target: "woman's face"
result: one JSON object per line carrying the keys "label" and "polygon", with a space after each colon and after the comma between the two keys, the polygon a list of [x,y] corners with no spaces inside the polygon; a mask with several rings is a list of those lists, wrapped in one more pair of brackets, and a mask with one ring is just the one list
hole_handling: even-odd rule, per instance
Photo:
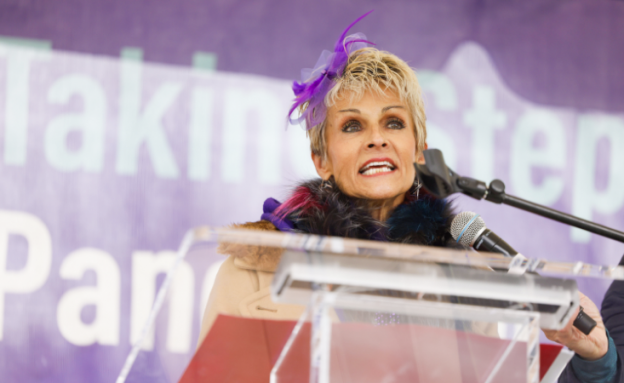
{"label": "woman's face", "polygon": [[384,95],[373,93],[367,93],[358,101],[350,101],[350,94],[345,94],[338,102],[327,110],[327,122],[325,134],[327,153],[327,159],[312,155],[318,174],[325,180],[333,175],[336,182],[342,191],[351,196],[371,200],[382,200],[399,199],[401,203],[404,195],[414,182],[415,174],[414,163],[417,159],[416,142],[413,123],[408,105],[392,92]]}

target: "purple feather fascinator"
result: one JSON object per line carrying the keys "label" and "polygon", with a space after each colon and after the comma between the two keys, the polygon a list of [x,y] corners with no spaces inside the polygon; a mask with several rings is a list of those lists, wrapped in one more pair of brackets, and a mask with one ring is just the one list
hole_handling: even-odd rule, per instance
{"label": "purple feather fascinator", "polygon": [[[301,82],[294,81],[292,86],[295,96],[295,100],[289,112],[289,119],[291,124],[299,124],[305,120],[307,130],[324,121],[326,114],[325,97],[335,84],[335,79],[340,78],[342,75],[350,54],[351,53],[374,44],[366,40],[366,35],[358,33],[347,36],[348,31],[358,22],[372,12],[371,10],[357,19],[346,28],[336,43],[333,52],[324,50],[313,69],[306,68],[301,71]],[[293,119],[292,114],[297,108],[307,102],[308,106],[302,115]]]}

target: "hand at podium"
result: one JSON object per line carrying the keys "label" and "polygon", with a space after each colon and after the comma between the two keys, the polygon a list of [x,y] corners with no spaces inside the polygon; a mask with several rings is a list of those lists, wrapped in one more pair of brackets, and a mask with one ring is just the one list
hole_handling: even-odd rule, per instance
{"label": "hand at podium", "polygon": [[564,328],[560,330],[543,330],[547,338],[551,340],[567,347],[585,360],[593,361],[602,358],[607,352],[609,347],[609,343],[602,318],[598,309],[594,303],[585,295],[580,292],[580,304],[584,309],[585,313],[595,320],[597,323],[596,327],[591,331],[589,335],[586,335],[573,326],[573,321],[578,316],[578,308],[572,318]]}

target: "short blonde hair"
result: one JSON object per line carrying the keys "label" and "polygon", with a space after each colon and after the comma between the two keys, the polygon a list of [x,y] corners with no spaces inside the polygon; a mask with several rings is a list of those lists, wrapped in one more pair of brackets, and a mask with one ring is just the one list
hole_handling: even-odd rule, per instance
{"label": "short blonde hair", "polygon": [[[415,73],[404,61],[393,54],[368,47],[354,52],[350,55],[342,76],[336,80],[336,85],[326,94],[324,102],[327,107],[331,106],[346,93],[350,92],[352,99],[359,99],[367,92],[375,92],[379,94],[384,94],[389,90],[395,92],[401,100],[407,103],[412,116],[417,149],[418,153],[424,150],[426,139],[426,119],[420,86]],[[307,130],[307,134],[310,139],[310,146],[313,153],[326,158],[327,151],[325,135],[327,120],[326,115],[324,121]],[[302,115],[309,104],[305,103],[299,108]]]}

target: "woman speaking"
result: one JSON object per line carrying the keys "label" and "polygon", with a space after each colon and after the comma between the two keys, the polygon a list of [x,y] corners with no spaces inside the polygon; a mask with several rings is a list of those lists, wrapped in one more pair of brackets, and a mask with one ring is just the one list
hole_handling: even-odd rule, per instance
{"label": "woman speaking", "polygon": [[[394,55],[369,46],[369,42],[360,34],[347,36],[348,30],[365,15],[351,24],[338,39],[333,52],[323,52],[315,68],[302,71],[303,82],[294,82],[293,88],[296,98],[289,115],[298,112],[300,117],[291,121],[295,123],[305,121],[311,148],[311,157],[320,178],[300,184],[283,204],[271,198],[266,200],[261,221],[238,225],[234,227],[259,230],[283,231],[444,247],[457,246],[449,233],[451,207],[448,201],[431,197],[416,183],[414,163],[424,161],[422,153],[426,148],[426,121],[421,92],[415,73],[406,63]],[[205,311],[201,329],[200,344],[219,314],[271,319],[298,319],[305,310],[302,306],[278,304],[271,300],[269,287],[280,256],[274,254],[248,251],[241,254],[231,254],[220,268]],[[592,302],[582,295],[580,304],[599,324],[587,337],[570,325],[560,331],[549,331],[546,336],[567,346],[578,354],[562,376],[567,381],[608,382],[620,375],[617,351],[607,334],[598,310]]]}

